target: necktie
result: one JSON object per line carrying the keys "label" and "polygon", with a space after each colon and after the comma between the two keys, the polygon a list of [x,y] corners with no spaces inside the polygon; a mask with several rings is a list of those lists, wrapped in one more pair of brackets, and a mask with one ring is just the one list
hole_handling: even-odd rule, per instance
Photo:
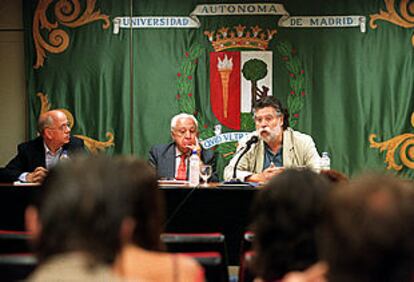
{"label": "necktie", "polygon": [[180,161],[179,167],[178,167],[176,179],[179,180],[186,180],[187,178],[187,174],[186,159],[186,155],[184,154],[183,153],[180,157],[181,160]]}

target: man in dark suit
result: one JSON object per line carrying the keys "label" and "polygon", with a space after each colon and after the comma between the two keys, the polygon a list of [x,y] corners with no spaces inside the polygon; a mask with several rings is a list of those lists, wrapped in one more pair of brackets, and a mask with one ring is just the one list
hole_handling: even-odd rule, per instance
{"label": "man in dark suit", "polygon": [[[211,181],[218,181],[215,171],[215,156],[213,152],[208,150],[203,150],[198,143],[198,123],[194,116],[182,113],[173,117],[171,121],[171,135],[173,142],[166,144],[159,144],[152,147],[149,153],[149,162],[156,168],[158,176],[162,178],[184,180],[188,180],[188,160],[192,150],[197,150],[201,160],[205,164],[212,165],[212,174]],[[184,162],[185,172],[183,178],[180,174],[180,166],[182,167],[181,162]]]}
{"label": "man in dark suit", "polygon": [[42,183],[47,174],[49,169],[55,165],[61,159],[66,158],[76,152],[85,150],[83,140],[70,136],[70,127],[66,115],[62,112],[58,110],[52,110],[40,115],[38,122],[38,129],[40,136],[34,139],[19,145],[17,156],[13,158],[1,172],[2,181],[12,182],[18,180],[23,182],[38,183]]}

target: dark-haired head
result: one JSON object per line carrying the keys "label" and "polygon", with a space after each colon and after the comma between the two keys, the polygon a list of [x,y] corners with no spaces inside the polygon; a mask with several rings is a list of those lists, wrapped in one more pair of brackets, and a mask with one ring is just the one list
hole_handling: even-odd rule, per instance
{"label": "dark-haired head", "polygon": [[260,109],[266,108],[267,107],[271,107],[275,110],[277,114],[282,114],[283,116],[283,128],[284,130],[288,128],[289,126],[289,114],[287,109],[283,107],[281,103],[276,97],[272,96],[266,96],[255,102],[253,109],[254,112]]}
{"label": "dark-haired head", "polygon": [[98,156],[99,157],[77,158],[60,164],[50,171],[33,204],[26,212],[28,225],[33,227],[33,216],[27,216],[35,212],[39,228],[32,230],[36,231],[34,245],[40,261],[44,261],[52,256],[72,252],[81,252],[87,254],[92,263],[111,263],[120,248],[120,230],[122,222],[128,213],[127,209],[122,205],[123,197],[122,189],[117,188],[126,185],[124,179],[117,176],[122,172],[119,166],[108,157]]}
{"label": "dark-haired head", "polygon": [[256,252],[256,258],[253,266],[257,275],[266,281],[279,279],[289,271],[304,270],[318,260],[318,256],[316,244],[316,232],[321,216],[325,199],[329,190],[330,185],[327,180],[311,171],[307,170],[287,170],[266,184],[263,190],[259,192],[255,200],[252,212],[253,220],[253,230],[255,234],[254,248]]}
{"label": "dark-haired head", "polygon": [[130,216],[136,223],[134,231],[131,239],[133,243],[142,248],[149,250],[162,250],[164,247],[160,240],[160,235],[162,231],[162,225],[164,218],[164,201],[158,186],[157,178],[155,170],[146,162],[141,160],[137,160],[133,158],[122,158],[117,160],[122,169],[122,176],[128,179],[129,184],[127,192],[127,198],[124,204],[130,209]]}
{"label": "dark-haired head", "polygon": [[326,179],[334,184],[348,183],[349,180],[347,176],[344,174],[338,171],[331,169],[327,170],[322,170],[320,171],[320,175],[324,176]]}
{"label": "dark-haired head", "polygon": [[391,176],[371,174],[336,187],[329,197],[325,214],[321,242],[323,259],[327,261],[329,265],[328,281],[412,281],[414,265],[414,187],[412,182],[406,182]]}

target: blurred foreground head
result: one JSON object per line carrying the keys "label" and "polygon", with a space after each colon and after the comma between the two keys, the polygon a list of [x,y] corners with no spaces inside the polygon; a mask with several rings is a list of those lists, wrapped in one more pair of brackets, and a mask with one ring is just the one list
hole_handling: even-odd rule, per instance
{"label": "blurred foreground head", "polygon": [[128,208],[129,212],[128,216],[135,222],[135,227],[130,239],[132,243],[142,248],[155,251],[164,249],[160,240],[160,236],[163,228],[164,212],[164,203],[161,192],[158,188],[157,176],[155,170],[145,161],[139,160],[132,158],[125,157],[125,158],[118,159],[118,163],[121,168],[124,177],[128,179],[128,185],[125,190],[127,199],[123,204]]}
{"label": "blurred foreground head", "polygon": [[279,279],[285,274],[294,270],[303,270],[307,268],[318,260],[316,241],[316,229],[320,221],[324,202],[331,184],[323,177],[309,170],[287,170],[281,174],[273,178],[258,195],[255,200],[252,212],[253,220],[253,230],[255,234],[254,248],[256,253],[254,264],[254,269],[257,275],[266,281],[271,281]]}
{"label": "blurred foreground head", "polygon": [[91,263],[111,263],[120,248],[120,233],[122,222],[128,213],[127,208],[123,206],[125,195],[123,187],[129,186],[129,179],[123,176],[122,166],[108,157],[100,156],[91,157],[75,158],[60,164],[50,171],[33,204],[26,212],[26,224],[28,228],[34,235],[34,247],[41,262],[55,255],[73,252],[80,252],[86,254],[91,259]]}
{"label": "blurred foreground head", "polygon": [[412,182],[403,181],[391,176],[379,175],[368,175],[337,188],[330,196],[327,206],[323,228],[322,245],[322,252],[329,265],[329,281],[412,281],[414,266],[414,188]]}

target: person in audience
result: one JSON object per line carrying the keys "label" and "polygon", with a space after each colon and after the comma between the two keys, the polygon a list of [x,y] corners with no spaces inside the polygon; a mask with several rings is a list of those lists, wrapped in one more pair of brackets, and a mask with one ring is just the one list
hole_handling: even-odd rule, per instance
{"label": "person in audience", "polygon": [[70,156],[77,152],[82,152],[85,150],[83,140],[70,136],[71,130],[66,116],[62,111],[56,110],[52,110],[45,113],[41,114],[38,120],[38,131],[40,135],[36,138],[27,142],[23,143],[18,146],[18,153],[6,166],[2,171],[2,181],[11,182],[19,180],[23,182],[42,183],[47,174],[49,169],[53,167],[61,159]]}
{"label": "person in audience", "polygon": [[110,158],[100,157],[91,158],[75,158],[69,162],[63,162],[51,170],[31,205],[26,209],[26,228],[33,236],[33,246],[39,262],[39,266],[29,278],[30,281],[118,281],[112,270],[111,266],[116,255],[119,251],[127,220],[128,211],[124,205],[124,189],[126,180],[117,176],[121,174],[120,167],[113,163]]}
{"label": "person in audience", "polygon": [[310,276],[316,279],[322,279],[327,267],[322,264],[318,264],[319,256],[317,249],[317,231],[323,211],[323,206],[329,192],[331,184],[323,177],[309,170],[300,170],[288,169],[268,182],[255,198],[252,210],[252,229],[255,234],[253,245],[255,253],[252,265],[253,272],[258,276],[257,281],[274,281],[286,279],[299,276]]}
{"label": "person in audience", "polygon": [[149,163],[156,168],[159,177],[169,179],[188,180],[188,174],[189,160],[192,150],[197,150],[201,161],[205,164],[212,165],[212,174],[211,181],[217,181],[215,165],[215,156],[212,151],[202,149],[198,141],[198,123],[195,117],[184,112],[173,117],[171,121],[171,135],[173,142],[166,144],[161,144],[155,145],[150,149],[149,156]]}
{"label": "person in audience", "polygon": [[256,144],[253,144],[251,148],[240,160],[236,169],[236,178],[243,181],[254,182],[264,182],[270,180],[274,175],[278,174],[282,171],[281,167],[296,167],[305,166],[315,168],[319,165],[320,158],[313,140],[310,136],[299,132],[289,128],[289,115],[286,109],[283,108],[281,102],[276,98],[272,96],[268,96],[259,100],[254,106],[254,118],[256,131],[240,140],[237,151],[240,153],[235,154],[233,158],[226,167],[224,171],[224,180],[232,180],[236,162],[239,158],[239,154],[244,151],[247,142],[254,136],[258,136],[259,140]]}
{"label": "person in audience", "polygon": [[334,184],[339,184],[348,183],[349,181],[348,177],[344,174],[338,171],[331,169],[327,170],[320,170],[320,174],[325,177],[328,180]]}
{"label": "person in audience", "polygon": [[391,281],[408,282],[414,280],[414,186],[412,182],[406,182],[389,175],[366,175],[347,184],[342,187],[337,187],[329,197],[323,223],[321,242],[322,256],[329,265],[328,280],[332,282],[352,281],[357,282]]}
{"label": "person in audience", "polygon": [[130,236],[125,242],[121,253],[117,258],[114,268],[117,273],[129,281],[135,281],[139,278],[145,281],[204,281],[204,273],[201,267],[192,259],[183,255],[175,254],[170,254],[162,252],[164,247],[160,239],[162,229],[164,204],[161,192],[158,188],[157,178],[154,169],[144,162],[132,159],[124,159],[119,161],[123,168],[120,176],[129,180],[129,186],[126,194],[128,199],[124,204],[131,210],[130,218],[134,221],[134,228],[129,232]]}

